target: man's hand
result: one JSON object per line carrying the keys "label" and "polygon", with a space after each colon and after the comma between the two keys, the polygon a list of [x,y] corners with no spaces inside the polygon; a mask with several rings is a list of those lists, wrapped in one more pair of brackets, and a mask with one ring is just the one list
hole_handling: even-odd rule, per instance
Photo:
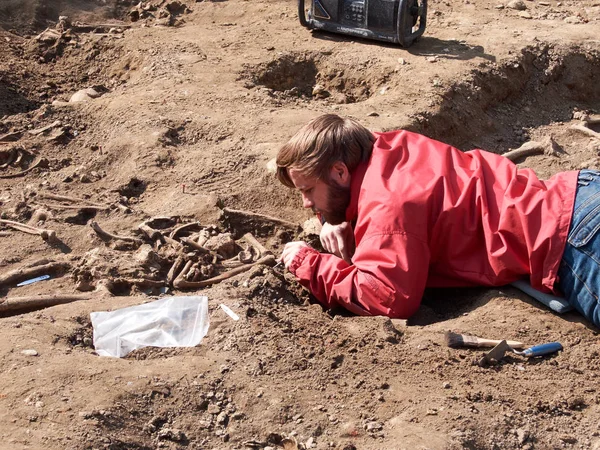
{"label": "man's hand", "polygon": [[290,242],[286,244],[283,250],[281,260],[284,264],[284,265],[288,270],[295,257],[300,250],[305,247],[310,247],[307,243],[303,241],[297,241],[293,242]]}
{"label": "man's hand", "polygon": [[320,236],[321,243],[327,251],[343,259],[350,264],[352,255],[354,254],[355,246],[354,236],[352,226],[349,222],[344,222],[338,225],[332,225],[328,223],[323,224]]}

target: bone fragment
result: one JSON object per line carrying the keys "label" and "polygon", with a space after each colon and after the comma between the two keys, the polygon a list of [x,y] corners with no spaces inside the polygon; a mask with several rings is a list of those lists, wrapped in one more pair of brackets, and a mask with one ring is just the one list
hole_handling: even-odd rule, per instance
{"label": "bone fragment", "polygon": [[140,245],[143,243],[141,239],[133,237],[116,235],[108,232],[102,229],[97,222],[91,220],[90,224],[91,228],[102,238],[105,240],[121,240],[134,243]]}
{"label": "bone fragment", "polygon": [[30,225],[24,224],[10,220],[0,219],[0,224],[4,224],[12,228],[28,234],[40,235],[44,240],[52,240],[56,238],[56,233],[52,230],[38,228]]}
{"label": "bone fragment", "polygon": [[48,161],[44,158],[40,158],[28,168],[20,172],[12,174],[0,175],[0,179],[5,179],[16,178],[22,176],[23,176],[34,169],[48,163]]}
{"label": "bone fragment", "polygon": [[591,129],[584,125],[578,124],[574,125],[573,124],[570,128],[581,132],[589,136],[600,140],[600,133],[597,132]]}
{"label": "bone fragment", "polygon": [[260,258],[261,257],[267,254],[272,254],[272,252],[267,249],[250,233],[246,233],[243,237],[248,243],[258,250],[259,254]]}
{"label": "bone fragment", "polygon": [[52,295],[30,296],[6,298],[0,301],[0,312],[13,311],[22,309],[39,308],[43,308],[72,302],[80,300],[88,300],[96,295],[93,293],[87,293],[83,294],[58,294]]}
{"label": "bone fragment", "polygon": [[181,238],[181,242],[199,251],[204,254],[205,254],[213,253],[196,242],[190,239],[186,238]]}
{"label": "bone fragment", "polygon": [[97,209],[108,209],[110,206],[100,204],[83,199],[80,198],[43,192],[40,192],[36,194],[38,197],[47,199],[67,202],[74,203],[81,203],[86,205],[86,207],[91,208],[93,207]]}
{"label": "bone fragment", "polygon": [[167,282],[170,286],[172,284],[174,280],[178,275],[184,264],[184,260],[183,256],[179,255],[171,267],[167,275]]}
{"label": "bone fragment", "polygon": [[[181,272],[173,284],[174,287],[178,289],[193,288],[201,288],[215,284],[246,271],[257,265],[263,264],[272,266],[276,263],[274,255],[267,255],[260,259],[254,263],[244,265],[230,270],[212,278],[196,282],[189,282],[184,279],[185,274],[185,270]],[[189,267],[187,266],[189,271]]]}
{"label": "bone fragment", "polygon": [[200,227],[200,223],[198,222],[190,222],[192,223],[187,223],[179,226],[174,229],[168,236],[174,239],[178,236],[176,235],[181,232],[190,228],[195,228]]}
{"label": "bone fragment", "polygon": [[35,266],[16,269],[8,272],[0,276],[0,286],[13,283],[17,283],[24,280],[37,277],[38,276],[70,269],[70,264],[65,262],[49,262],[44,264]]}
{"label": "bone fragment", "polygon": [[532,141],[527,142],[517,149],[502,154],[507,158],[513,161],[523,157],[539,154],[554,155],[558,154],[558,146],[552,138],[548,138],[541,142]]}
{"label": "bone fragment", "polygon": [[62,123],[59,119],[51,124],[37,129],[27,131],[29,132],[27,133],[34,135],[38,135],[43,133],[53,128],[57,127],[62,126]]}

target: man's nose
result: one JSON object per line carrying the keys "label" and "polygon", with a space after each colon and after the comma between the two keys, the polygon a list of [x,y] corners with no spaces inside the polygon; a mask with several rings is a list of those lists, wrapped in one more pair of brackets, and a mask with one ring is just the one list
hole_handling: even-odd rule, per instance
{"label": "man's nose", "polygon": [[305,208],[312,208],[312,207],[314,204],[312,200],[308,198],[305,194],[302,194],[303,206]]}

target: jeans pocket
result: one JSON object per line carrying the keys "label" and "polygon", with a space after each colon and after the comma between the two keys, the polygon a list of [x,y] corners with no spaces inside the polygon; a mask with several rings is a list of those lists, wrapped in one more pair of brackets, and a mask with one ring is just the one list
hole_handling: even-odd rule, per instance
{"label": "jeans pocket", "polygon": [[596,234],[600,229],[600,192],[598,192],[594,195],[596,202],[594,207],[590,210],[586,211],[585,215],[570,232],[568,238],[568,242],[575,247],[581,247],[587,244]]}

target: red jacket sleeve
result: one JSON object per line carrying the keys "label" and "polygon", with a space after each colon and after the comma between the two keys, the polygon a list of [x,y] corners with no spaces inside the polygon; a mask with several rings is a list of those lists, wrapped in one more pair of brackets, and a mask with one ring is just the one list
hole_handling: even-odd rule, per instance
{"label": "red jacket sleeve", "polygon": [[303,286],[310,290],[323,305],[329,308],[339,305],[358,315],[383,315],[395,318],[408,318],[418,309],[426,284],[430,257],[426,243],[415,237],[402,232],[396,232],[366,236],[357,247],[351,265],[334,255],[320,253],[309,247],[301,249],[290,266],[291,271]]}

